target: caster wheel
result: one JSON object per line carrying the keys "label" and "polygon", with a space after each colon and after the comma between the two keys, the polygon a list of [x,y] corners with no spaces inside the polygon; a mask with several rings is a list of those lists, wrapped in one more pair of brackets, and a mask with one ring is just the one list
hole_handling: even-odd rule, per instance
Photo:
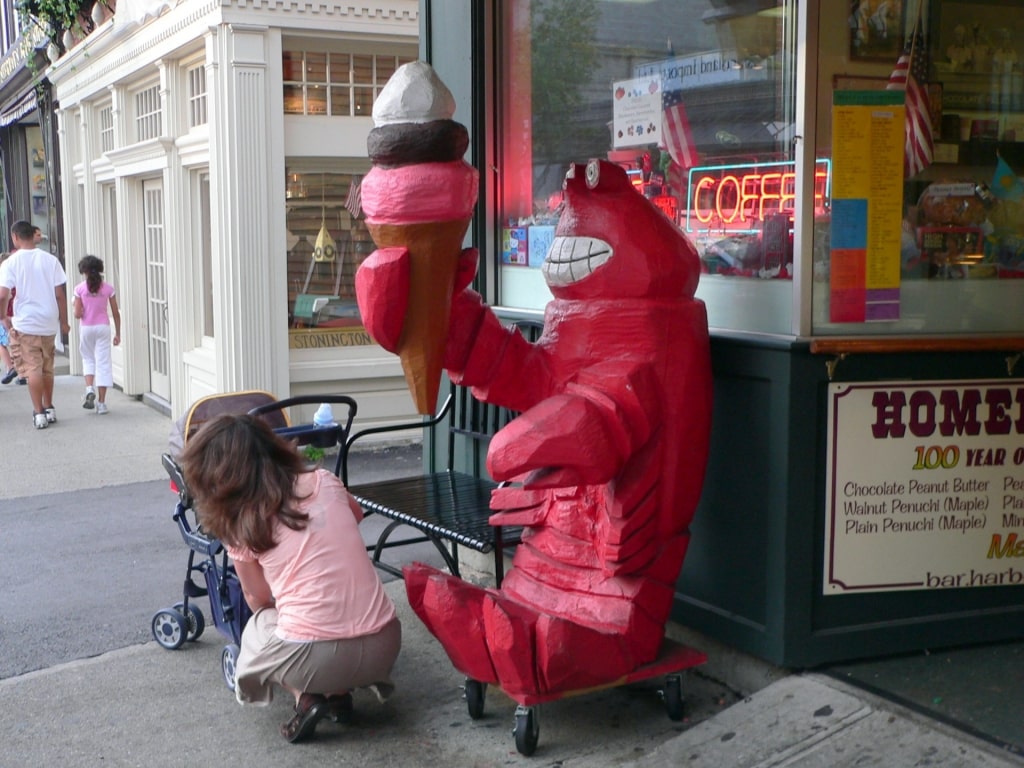
{"label": "caster wheel", "polygon": [[465,682],[464,693],[470,718],[474,720],[480,719],[483,715],[486,691],[486,684],[472,679],[467,678]]}
{"label": "caster wheel", "polygon": [[151,630],[154,638],[159,645],[168,650],[175,650],[179,648],[185,643],[188,633],[188,622],[181,612],[173,608],[159,610],[153,617],[151,623]]}
{"label": "caster wheel", "polygon": [[536,708],[518,705],[515,712],[515,724],[514,735],[516,747],[519,753],[525,756],[531,756],[536,749],[539,737],[539,723]]}
{"label": "caster wheel", "polygon": [[666,677],[663,695],[664,701],[669,719],[677,722],[683,720],[684,714],[684,706],[681,687],[681,677],[678,675],[670,675]]}
{"label": "caster wheel", "polygon": [[240,650],[238,646],[234,644],[228,644],[222,651],[221,657],[222,667],[222,672],[226,685],[231,691],[235,691],[235,678],[237,661]]}
{"label": "caster wheel", "polygon": [[189,603],[187,613],[185,610],[183,601],[174,605],[174,609],[181,613],[185,616],[188,630],[186,640],[189,642],[195,642],[203,633],[205,629],[205,619],[200,609],[192,603]]}

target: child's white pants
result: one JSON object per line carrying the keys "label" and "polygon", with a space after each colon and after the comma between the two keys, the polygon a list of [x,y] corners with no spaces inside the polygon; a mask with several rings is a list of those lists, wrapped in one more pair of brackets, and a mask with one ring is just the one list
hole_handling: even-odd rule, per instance
{"label": "child's white pants", "polygon": [[113,386],[111,355],[111,330],[109,325],[81,325],[80,330],[80,352],[82,357],[84,374],[94,376],[94,385],[100,387],[109,387]]}

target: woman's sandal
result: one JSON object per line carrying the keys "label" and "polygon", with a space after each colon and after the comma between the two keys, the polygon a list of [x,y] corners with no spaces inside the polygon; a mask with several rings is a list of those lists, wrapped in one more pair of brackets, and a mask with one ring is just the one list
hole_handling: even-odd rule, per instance
{"label": "woman's sandal", "polygon": [[353,717],[353,699],[351,693],[339,695],[331,695],[327,697],[327,717],[335,723],[342,724],[351,724]]}
{"label": "woman's sandal", "polygon": [[307,738],[313,734],[319,721],[327,714],[328,706],[326,698],[320,694],[309,694],[303,693],[295,707],[296,713],[293,718],[281,726],[280,731],[282,736],[290,743],[297,743]]}

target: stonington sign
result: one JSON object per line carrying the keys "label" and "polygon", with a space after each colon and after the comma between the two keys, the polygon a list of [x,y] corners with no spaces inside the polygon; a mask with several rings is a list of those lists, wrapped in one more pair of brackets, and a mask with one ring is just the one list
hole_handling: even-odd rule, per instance
{"label": "stonington sign", "polygon": [[879,591],[1024,585],[1024,380],[874,383],[868,384],[834,383],[829,386],[829,415],[823,588],[825,595]]}

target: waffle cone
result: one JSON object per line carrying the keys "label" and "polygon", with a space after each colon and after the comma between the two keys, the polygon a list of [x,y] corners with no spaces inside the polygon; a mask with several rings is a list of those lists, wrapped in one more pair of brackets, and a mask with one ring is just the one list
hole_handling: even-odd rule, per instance
{"label": "waffle cone", "polygon": [[408,306],[397,350],[411,395],[420,414],[432,414],[436,408],[449,325],[451,301],[462,244],[470,219],[409,224],[376,224],[367,222],[367,227],[378,248],[402,246],[409,250],[411,268]]}

